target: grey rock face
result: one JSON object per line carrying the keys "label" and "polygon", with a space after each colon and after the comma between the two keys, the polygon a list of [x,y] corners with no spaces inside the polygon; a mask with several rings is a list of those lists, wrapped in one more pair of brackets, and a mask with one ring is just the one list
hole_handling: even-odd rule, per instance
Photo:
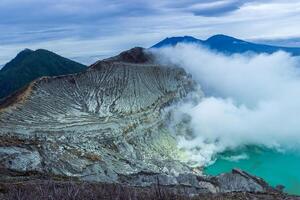
{"label": "grey rock face", "polygon": [[14,147],[0,147],[0,165],[12,170],[23,172],[30,171],[40,171],[41,169],[41,159],[39,153],[36,151],[30,151],[26,149],[22,148]]}
{"label": "grey rock face", "polygon": [[[131,56],[125,55],[126,62],[116,60],[99,62],[83,73],[53,78],[42,78],[34,82],[20,94],[17,95],[0,110],[0,132],[2,140],[8,141],[5,148],[15,148],[15,140],[19,140],[21,149],[36,149],[36,151],[28,153],[27,160],[40,156],[39,162],[43,163],[42,171],[45,173],[79,178],[83,180],[94,181],[117,182],[120,174],[126,175],[146,171],[158,173],[165,171],[169,172],[175,170],[181,173],[189,171],[188,167],[178,161],[178,156],[180,152],[176,147],[176,140],[169,134],[166,123],[161,114],[163,108],[170,104],[183,98],[189,93],[199,89],[183,69],[158,66],[154,64],[143,64],[129,63]],[[19,166],[12,159],[17,159],[11,157],[11,169],[19,170]],[[133,57],[136,62],[142,52],[134,53]],[[31,163],[28,167],[34,169]],[[147,58],[144,54],[143,59]]]}
{"label": "grey rock face", "polygon": [[238,170],[233,170],[232,173],[228,173],[219,175],[217,178],[219,183],[220,191],[223,192],[239,191],[252,192],[264,192],[267,185],[264,181],[256,177],[254,177],[242,171]]}
{"label": "grey rock face", "polygon": [[163,114],[165,107],[181,100],[192,93],[202,95],[200,88],[183,69],[161,66],[151,63],[151,56],[144,53],[142,49],[136,48],[110,59],[98,62],[90,67],[88,71],[78,74],[49,78],[45,77],[31,83],[28,87],[6,100],[0,107],[0,161],[1,167],[11,171],[24,172],[33,171],[54,176],[72,177],[83,181],[116,182],[133,185],[146,186],[153,184],[174,185],[192,188],[193,192],[263,191],[267,188],[256,179],[239,173],[224,174],[218,177],[204,177],[194,173],[192,169],[180,161],[181,152],[177,147],[176,139],[168,132],[167,115]]}

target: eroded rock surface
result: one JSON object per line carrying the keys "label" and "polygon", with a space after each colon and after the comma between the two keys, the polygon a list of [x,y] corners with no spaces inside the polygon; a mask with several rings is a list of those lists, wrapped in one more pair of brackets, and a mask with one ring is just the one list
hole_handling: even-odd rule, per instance
{"label": "eroded rock surface", "polygon": [[221,192],[241,191],[264,192],[270,189],[267,184],[256,178],[238,171],[216,177],[207,177],[195,172],[180,160],[182,152],[177,148],[176,140],[168,130],[166,115],[162,115],[164,108],[171,104],[182,100],[188,95],[193,94],[195,98],[201,98],[202,93],[199,87],[183,69],[173,67],[161,66],[154,64],[151,55],[147,54],[140,48],[134,48],[115,57],[95,63],[87,71],[77,74],[50,78],[44,77],[33,82],[26,88],[7,99],[0,107],[0,154],[1,180],[10,180],[13,174],[6,171],[17,173],[32,172],[54,176],[70,177],[85,181],[109,182],[124,183],[136,186],[148,186],[154,184],[169,186],[181,186],[190,188],[191,193],[208,192],[216,193]]}
{"label": "eroded rock surface", "polygon": [[[92,66],[85,72],[74,75],[62,76],[54,78],[42,78],[32,83],[23,91],[8,99],[2,107],[0,117],[1,137],[3,142],[2,153],[5,153],[4,148],[16,149],[18,145],[17,155],[25,155],[25,150],[30,152],[22,163],[23,169],[34,170],[31,159],[41,163],[41,171],[50,174],[76,177],[82,180],[117,182],[119,173],[125,175],[145,171],[158,174],[164,170],[179,173],[188,172],[189,168],[178,161],[179,151],[176,147],[176,141],[169,133],[165,123],[161,116],[161,110],[168,105],[183,98],[189,93],[199,89],[183,69],[158,66],[154,64],[137,64],[141,56],[143,63],[146,58],[141,49],[133,49],[125,56],[109,61],[101,61]],[[20,170],[13,164],[7,166],[7,158],[4,166],[12,170]],[[11,162],[15,163],[16,158],[12,158]]]}
{"label": "eroded rock surface", "polygon": [[30,171],[40,171],[41,169],[41,159],[39,153],[36,151],[31,151],[24,148],[14,147],[0,147],[0,162],[5,168],[10,169],[17,171],[23,172]]}

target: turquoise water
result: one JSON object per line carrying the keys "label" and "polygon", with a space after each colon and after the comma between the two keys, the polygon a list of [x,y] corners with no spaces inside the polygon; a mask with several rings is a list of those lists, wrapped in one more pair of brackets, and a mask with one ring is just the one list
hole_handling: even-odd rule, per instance
{"label": "turquoise water", "polygon": [[284,153],[264,148],[256,147],[249,147],[236,151],[228,151],[217,156],[217,159],[215,163],[205,168],[205,173],[212,175],[217,175],[221,173],[228,172],[232,170],[232,168],[239,168],[248,172],[254,175],[261,177],[265,180],[270,184],[274,186],[281,184],[285,186],[285,191],[291,194],[296,194],[300,195],[300,153],[292,152],[284,152]]}

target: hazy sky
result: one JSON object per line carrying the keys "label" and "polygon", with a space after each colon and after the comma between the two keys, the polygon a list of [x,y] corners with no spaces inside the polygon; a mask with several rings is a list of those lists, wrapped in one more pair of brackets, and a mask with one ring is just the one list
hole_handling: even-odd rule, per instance
{"label": "hazy sky", "polygon": [[[166,37],[174,36],[189,35],[204,39],[214,34],[222,33],[244,39],[255,39],[270,40],[276,44],[278,38],[283,40],[288,45],[294,45],[299,44],[300,30],[300,0],[185,0],[108,0],[0,0],[0,65],[5,63],[14,57],[16,53],[25,48],[44,48],[73,59],[86,63],[90,63],[102,58],[107,57],[134,46],[148,47]],[[282,40],[278,42],[282,44]]]}

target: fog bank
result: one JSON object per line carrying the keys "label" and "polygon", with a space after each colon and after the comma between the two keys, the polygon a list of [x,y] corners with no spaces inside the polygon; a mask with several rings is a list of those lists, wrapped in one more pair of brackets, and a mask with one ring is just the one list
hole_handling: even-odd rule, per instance
{"label": "fog bank", "polygon": [[179,106],[175,114],[174,124],[181,120],[186,116],[190,117],[188,124],[191,128],[192,132],[192,137],[184,135],[178,136],[179,146],[187,151],[187,156],[189,160],[199,164],[208,164],[218,152],[239,147],[246,145],[261,145],[282,150],[291,149],[297,149],[300,142],[300,77],[299,58],[291,56],[284,52],[279,52],[272,54],[260,54],[226,55],[214,52],[199,46],[180,44],[174,47],[170,47],[152,50],[160,63],[167,64],[173,64],[185,68],[201,86],[206,96],[196,106],[188,103]]}

